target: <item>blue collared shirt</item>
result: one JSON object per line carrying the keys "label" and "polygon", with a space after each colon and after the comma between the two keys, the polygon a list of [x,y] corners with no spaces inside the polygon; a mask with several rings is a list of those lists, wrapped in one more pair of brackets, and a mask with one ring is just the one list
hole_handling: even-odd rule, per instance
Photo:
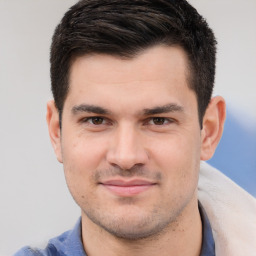
{"label": "blue collared shirt", "polygon": [[205,211],[199,201],[199,209],[201,217],[202,222],[203,232],[202,246],[200,256],[215,256],[215,243],[213,238],[212,229],[209,220]]}
{"label": "blue collared shirt", "polygon": [[[34,249],[30,247],[24,247],[13,256],[74,256],[72,255],[79,256],[86,256],[83,246],[81,238],[81,218],[80,218],[73,229],[64,233],[56,238],[51,239],[45,249]],[[215,256],[215,248],[214,241],[211,228],[210,223],[206,214],[204,210],[199,203],[199,208],[201,216],[203,227],[203,236],[202,247],[200,256]]]}

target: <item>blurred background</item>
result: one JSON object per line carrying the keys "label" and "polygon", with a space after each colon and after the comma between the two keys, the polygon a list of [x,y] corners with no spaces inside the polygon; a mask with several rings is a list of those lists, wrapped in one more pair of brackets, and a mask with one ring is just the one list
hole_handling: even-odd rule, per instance
{"label": "blurred background", "polygon": [[[79,209],[73,201],[66,187],[62,167],[56,160],[48,138],[48,133],[45,118],[47,100],[51,99],[49,71],[49,49],[52,35],[55,27],[66,10],[77,1],[71,0],[0,0],[0,175],[0,255],[12,255],[17,249],[28,244],[42,247],[50,238],[59,234],[73,226],[80,214]],[[227,102],[227,119],[223,137],[215,155],[209,162],[222,171],[246,190],[252,195],[256,197],[256,29],[256,0],[191,0],[190,1],[206,19],[215,32],[218,42],[217,70],[215,94],[223,96]]]}

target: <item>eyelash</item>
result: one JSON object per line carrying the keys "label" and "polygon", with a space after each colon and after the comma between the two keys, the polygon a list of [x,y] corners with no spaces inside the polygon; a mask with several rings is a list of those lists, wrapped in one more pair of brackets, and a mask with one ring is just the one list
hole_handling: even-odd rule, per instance
{"label": "eyelash", "polygon": [[[162,126],[170,124],[175,122],[175,120],[171,118],[159,117],[149,117],[151,118],[147,118],[143,124],[143,125],[147,125]],[[91,116],[93,117],[88,117],[84,119],[82,119],[82,123],[88,123],[95,126],[103,125],[107,124],[111,124],[111,121],[104,117],[98,116]],[[97,121],[97,119],[99,119],[103,122],[102,123],[96,124],[92,120]],[[153,122],[155,121],[160,121],[160,124],[152,123],[149,122]],[[162,125],[161,123],[162,120]]]}
{"label": "eyelash", "polygon": [[82,119],[82,122],[85,123],[89,123],[96,126],[100,125],[102,124],[95,124],[93,123],[93,119],[102,119],[104,123],[105,122],[108,120],[104,117],[98,116],[94,116],[92,117],[88,117],[84,119]]}
{"label": "eyelash", "polygon": [[173,123],[174,121],[174,120],[170,118],[160,117],[152,117],[147,120],[148,125],[152,120],[152,122],[156,121],[160,121],[160,123],[161,123],[162,120],[164,122],[161,124],[156,124],[156,123],[151,124],[149,125],[162,126],[167,125]]}

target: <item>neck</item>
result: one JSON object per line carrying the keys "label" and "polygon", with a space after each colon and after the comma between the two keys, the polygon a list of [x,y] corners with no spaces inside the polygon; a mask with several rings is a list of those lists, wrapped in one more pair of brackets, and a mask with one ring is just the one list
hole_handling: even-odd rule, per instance
{"label": "neck", "polygon": [[99,256],[103,255],[108,256],[112,256],[121,255],[126,256],[130,255],[151,256],[155,255],[168,256],[172,255],[181,256],[199,256],[202,242],[202,227],[200,215],[198,208],[197,201],[184,209],[180,216],[160,233],[144,239],[136,240],[128,240],[116,237],[104,230],[94,223],[84,214],[82,214],[82,234],[84,247],[88,256]]}

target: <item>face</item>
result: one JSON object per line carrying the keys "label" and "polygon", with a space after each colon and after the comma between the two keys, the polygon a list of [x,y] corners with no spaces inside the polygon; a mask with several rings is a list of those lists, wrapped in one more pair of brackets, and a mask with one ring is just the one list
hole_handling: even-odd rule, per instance
{"label": "face", "polygon": [[67,183],[73,197],[82,210],[82,219],[118,237],[133,239],[144,238],[158,233],[169,227],[188,212],[195,203],[202,140],[199,126],[196,94],[188,87],[187,60],[184,51],[176,47],[158,46],[149,49],[132,59],[122,59],[107,55],[98,55],[84,56],[76,59],[72,65],[70,76],[70,90],[64,105],[62,120],[62,127],[59,144],[55,148],[58,159],[63,163]]}

